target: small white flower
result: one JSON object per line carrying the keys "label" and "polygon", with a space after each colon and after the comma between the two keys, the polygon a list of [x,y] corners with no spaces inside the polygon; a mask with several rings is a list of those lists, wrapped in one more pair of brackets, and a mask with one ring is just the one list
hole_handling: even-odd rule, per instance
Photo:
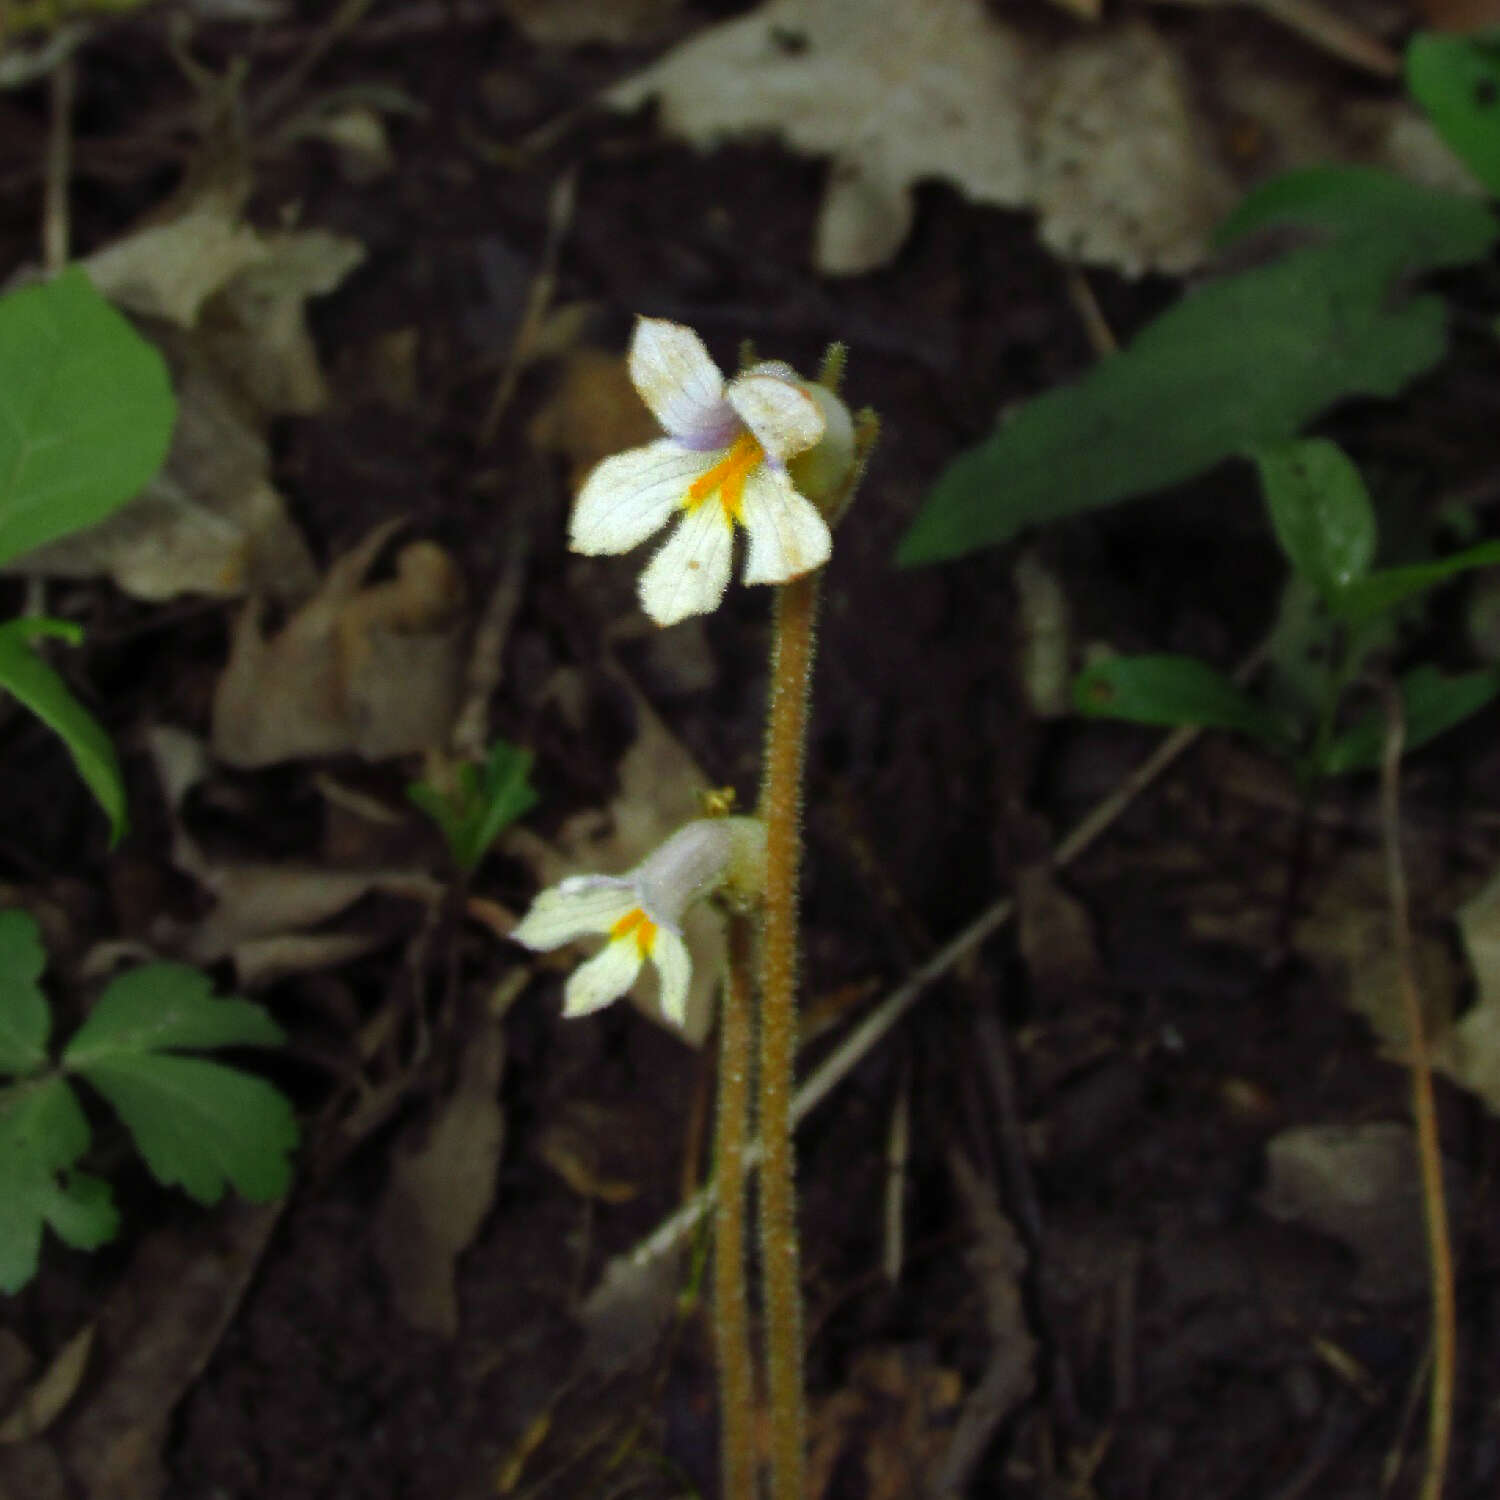
{"label": "small white flower", "polygon": [[764,825],[751,817],[698,819],[683,826],[635,868],[623,876],[586,875],[570,877],[540,893],[510,937],[535,950],[551,950],[588,935],[607,936],[606,947],[572,973],[564,989],[564,1015],[577,1016],[596,1011],[629,991],[648,959],[657,967],[662,1014],[679,1026],[685,1024],[692,967],[680,924],[689,905],[721,889],[757,894],[764,860]]}
{"label": "small white flower", "polygon": [[590,555],[623,553],[633,549],[681,513],[675,529],[641,576],[639,591],[645,612],[662,626],[717,607],[730,577],[735,523],[749,534],[745,583],[780,583],[816,568],[828,559],[832,544],[826,520],[788,477],[786,461],[818,444],[827,426],[823,407],[790,367],[779,363],[761,363],[727,383],[694,331],[666,320],[639,319],[627,361],[632,382],[668,436],[601,462],[579,492],[570,527],[572,549]]}

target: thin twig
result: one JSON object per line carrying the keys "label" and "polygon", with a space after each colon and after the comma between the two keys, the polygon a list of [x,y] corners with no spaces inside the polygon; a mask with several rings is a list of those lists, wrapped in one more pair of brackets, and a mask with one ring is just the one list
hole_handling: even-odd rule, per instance
{"label": "thin twig", "polygon": [[1413,963],[1408,896],[1400,840],[1399,805],[1399,770],[1405,735],[1403,706],[1394,686],[1387,679],[1381,683],[1387,723],[1381,773],[1381,800],[1392,938],[1407,1029],[1411,1084],[1431,1274],[1433,1366],[1430,1396],[1428,1449],[1421,1491],[1422,1500],[1441,1500],[1450,1449],[1456,1361],[1456,1323],[1454,1277],[1430,1059]]}
{"label": "thin twig", "polygon": [[44,267],[49,276],[59,274],[68,262],[70,236],[69,191],[73,137],[72,118],[76,88],[77,66],[73,55],[68,55],[59,62],[50,77],[50,125],[46,164],[42,242]]}

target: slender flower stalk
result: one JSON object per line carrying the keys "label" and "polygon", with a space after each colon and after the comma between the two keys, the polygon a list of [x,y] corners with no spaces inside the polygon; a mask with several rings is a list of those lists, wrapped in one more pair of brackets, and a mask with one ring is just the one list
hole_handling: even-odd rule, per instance
{"label": "slender flower stalk", "polygon": [[745,1274],[746,1150],[749,1120],[754,972],[754,926],[750,916],[732,913],[728,920],[728,959],[720,1012],[720,1054],[717,1125],[714,1158],[713,1301],[721,1419],[721,1465],[724,1500],[754,1500],[758,1492],[755,1435],[755,1386]]}
{"label": "slender flower stalk", "polygon": [[766,1367],[771,1416],[771,1492],[774,1500],[804,1500],[805,1424],[799,1242],[796,1223],[795,1165],[791,1113],[796,1035],[797,923],[796,908],[801,842],[801,786],[820,576],[811,573],[782,586],[777,597],[767,747],[760,815],[766,826],[766,880],[763,902],[759,1120],[763,1151],[760,1190],[761,1249],[766,1328]]}

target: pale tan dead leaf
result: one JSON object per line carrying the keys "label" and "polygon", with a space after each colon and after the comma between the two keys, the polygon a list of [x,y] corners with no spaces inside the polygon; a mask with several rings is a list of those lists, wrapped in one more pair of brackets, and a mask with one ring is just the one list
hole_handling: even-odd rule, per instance
{"label": "pale tan dead leaf", "polygon": [[256,231],[241,218],[245,193],[241,184],[214,183],[164,221],[146,224],[81,262],[97,289],[118,306],[140,315],[162,318],[188,329],[196,323],[203,304],[247,268],[266,260],[271,252]]}
{"label": "pale tan dead leaf", "polygon": [[1071,712],[1071,684],[1074,673],[1071,610],[1060,576],[1033,546],[1020,553],[1012,568],[1012,581],[1016,596],[1020,675],[1030,709],[1040,718],[1058,718]]}
{"label": "pale tan dead leaf", "polygon": [[95,1337],[95,1325],[89,1322],[64,1344],[49,1364],[22,1394],[0,1423],[0,1444],[13,1444],[37,1437],[48,1429],[76,1394],[87,1368]]}
{"label": "pale tan dead leaf", "polygon": [[291,976],[340,967],[384,946],[390,940],[382,933],[319,932],[315,933],[285,933],[235,943],[229,950],[238,986],[247,991],[262,989]]}
{"label": "pale tan dead leaf", "polygon": [[772,0],[751,14],[711,28],[681,45],[652,67],[610,90],[605,99],[617,108],[630,109],[659,96],[664,126],[703,147],[733,136],[772,131],[793,148],[832,159],[831,176],[816,235],[814,263],[831,274],[853,274],[884,263],[899,247],[911,223],[913,183],[928,177],[957,183],[977,201],[1017,206],[1027,200],[1030,177],[1020,101],[1028,87],[1029,58],[1016,28],[992,18],[978,0]]}
{"label": "pale tan dead leaf", "polygon": [[[1411,145],[1412,108],[1398,99],[1331,98],[1320,76],[1303,64],[1313,45],[1277,33],[1259,55],[1220,41],[1193,47],[1216,19],[1174,28],[1170,37],[1137,16],[1062,34],[1036,8],[986,6],[982,0],[771,0],[751,13],[703,31],[606,95],[611,105],[628,110],[657,97],[664,128],[705,149],[736,137],[773,134],[791,148],[829,161],[829,175],[815,233],[813,264],[829,274],[852,274],[883,264],[901,247],[912,219],[912,187],[925,178],[951,182],[975,202],[1038,211],[1041,240],[1065,255],[1127,271],[1188,270],[1205,259],[1217,221],[1241,190],[1288,165],[1327,160],[1389,165]],[[1267,145],[1227,168],[1229,123]],[[1268,78],[1279,103],[1259,88]]]}
{"label": "pale tan dead leaf", "polygon": [[[611,660],[606,669],[629,694],[636,714],[637,736],[619,764],[619,792],[607,808],[586,810],[568,820],[551,843],[515,826],[505,834],[508,849],[530,862],[539,886],[550,886],[568,875],[582,873],[620,874],[633,867],[683,824],[702,814],[699,793],[708,789],[707,778],[622,669]],[[630,998],[648,1016],[682,1035],[692,1045],[701,1046],[711,1026],[714,1001],[726,957],[722,919],[701,903],[689,910],[682,928],[693,966],[684,1027],[678,1028],[665,1020],[656,1001],[654,976],[649,970]]]}
{"label": "pale tan dead leaf", "polygon": [[376,1256],[386,1274],[397,1310],[414,1327],[449,1338],[457,1334],[459,1311],[454,1278],[457,1256],[469,1245],[493,1202],[506,1127],[498,1096],[504,1057],[503,1037],[499,1022],[487,1016],[465,1043],[458,1081],[432,1121],[407,1134],[393,1152],[391,1173],[375,1217],[373,1240]]}
{"label": "pale tan dead leaf", "polygon": [[1478,1095],[1492,1112],[1500,1114],[1500,878],[1494,878],[1456,913],[1459,929],[1478,994],[1473,1006],[1434,1042],[1434,1062],[1458,1082]]}
{"label": "pale tan dead leaf", "polygon": [[1092,990],[1097,993],[1102,982],[1103,968],[1095,941],[1093,920],[1085,906],[1061,886],[1051,863],[1043,862],[1026,867],[1017,875],[1016,896],[1019,947],[1033,984],[1038,992],[1039,1010],[1045,1014],[1067,999]]}
{"label": "pale tan dead leaf", "polygon": [[594,43],[622,46],[646,43],[659,36],[682,0],[612,0],[605,5],[596,0],[500,0],[500,8],[523,35],[534,44],[566,47]]}
{"label": "pale tan dead leaf", "polygon": [[265,414],[310,415],[327,405],[327,387],[305,317],[306,301],[333,291],[364,258],[364,248],[358,241],[323,230],[312,229],[264,235],[265,256],[235,277],[203,309],[200,326],[204,344]]}
{"label": "pale tan dead leaf", "polygon": [[1359,1267],[1353,1286],[1356,1295],[1372,1301],[1397,1301],[1421,1295],[1429,1280],[1420,1177],[1414,1136],[1410,1126],[1399,1122],[1368,1122],[1354,1125],[1306,1125],[1283,1130],[1267,1143],[1267,1184],[1261,1206],[1275,1218],[1302,1224],[1339,1241],[1355,1256]]}
{"label": "pale tan dead leaf", "polygon": [[601,1170],[600,1162],[611,1121],[596,1109],[576,1105],[545,1126],[538,1139],[536,1148],[540,1158],[579,1196],[610,1204],[625,1203],[637,1196],[640,1187],[629,1181],[608,1175]]}
{"label": "pale tan dead leaf", "polygon": [[5,571],[40,577],[110,577],[124,592],[153,603],[190,593],[226,597],[259,590],[282,602],[306,596],[316,584],[316,572],[308,549],[269,478],[269,447],[244,403],[183,335],[166,341],[178,399],[178,416],[166,465],[135,499],[104,521],[21,556]]}
{"label": "pale tan dead leaf", "polygon": [[435,543],[415,543],[401,551],[395,579],[366,586],[365,577],[398,521],[380,527],[333,565],[318,592],[271,639],[263,635],[259,600],[243,608],[234,627],[229,661],[215,693],[212,740],[215,753],[229,765],[246,766],[352,751],[374,760],[444,744],[457,707],[462,669],[462,586],[457,567]]}

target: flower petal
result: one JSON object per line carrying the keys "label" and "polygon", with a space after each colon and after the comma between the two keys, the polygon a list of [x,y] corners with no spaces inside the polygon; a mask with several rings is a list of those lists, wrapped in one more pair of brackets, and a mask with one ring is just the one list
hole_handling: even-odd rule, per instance
{"label": "flower petal", "polygon": [[615,923],[638,905],[638,897],[632,883],[614,877],[586,876],[571,878],[540,893],[523,919],[511,932],[511,938],[535,950],[551,950],[587,934],[608,933]]}
{"label": "flower petal", "polygon": [[732,412],[725,406],[723,377],[698,335],[689,328],[669,321],[639,317],[628,356],[628,369],[633,384],[663,429],[672,437],[697,449],[724,447],[732,438],[735,425]]}
{"label": "flower petal", "polygon": [[800,384],[776,374],[752,372],[736,379],[728,386],[727,399],[771,459],[780,462],[813,446],[824,434],[825,420],[819,405]]}
{"label": "flower petal", "polygon": [[646,613],[661,626],[670,625],[693,614],[711,612],[723,597],[730,575],[733,541],[733,524],[717,499],[712,497],[684,516],[667,542],[660,548],[640,579],[639,594]]}
{"label": "flower petal", "polygon": [[688,996],[691,976],[691,964],[688,950],[683,939],[669,928],[658,928],[651,956],[657,967],[659,982],[659,1004],[665,1018],[679,1027],[686,1025]]}
{"label": "flower petal", "polygon": [[746,584],[784,582],[823,564],[831,554],[831,536],[826,522],[816,507],[796,490],[786,473],[763,464],[747,480],[741,502],[741,518],[750,538],[744,576]]}
{"label": "flower petal", "polygon": [[608,942],[601,952],[578,968],[565,984],[563,1014],[567,1017],[581,1016],[599,1010],[627,992],[634,983],[642,964],[640,949],[633,936]]}
{"label": "flower petal", "polygon": [[694,481],[712,467],[718,455],[689,451],[671,439],[663,439],[606,459],[595,467],[581,488],[570,521],[570,545],[573,550],[588,555],[626,553],[666,524]]}

